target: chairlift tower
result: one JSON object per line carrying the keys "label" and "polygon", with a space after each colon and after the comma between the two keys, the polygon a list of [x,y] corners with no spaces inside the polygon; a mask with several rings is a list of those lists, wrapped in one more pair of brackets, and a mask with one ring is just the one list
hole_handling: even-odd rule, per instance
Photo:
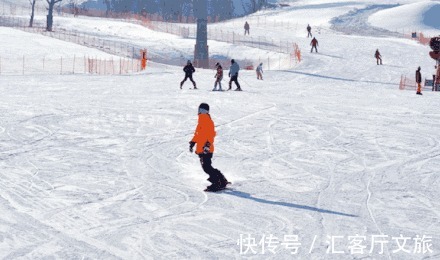
{"label": "chairlift tower", "polygon": [[193,0],[193,6],[194,16],[196,17],[197,23],[197,31],[195,48],[194,55],[194,62],[196,67],[203,68],[209,68],[209,55],[207,39],[207,0]]}

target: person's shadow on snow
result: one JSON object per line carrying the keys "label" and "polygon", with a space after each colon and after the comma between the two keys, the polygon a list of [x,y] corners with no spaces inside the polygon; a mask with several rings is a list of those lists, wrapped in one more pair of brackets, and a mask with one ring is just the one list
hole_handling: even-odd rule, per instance
{"label": "person's shadow on snow", "polygon": [[272,201],[264,199],[252,197],[249,193],[247,193],[235,190],[225,190],[224,193],[230,195],[235,196],[246,199],[252,200],[256,202],[268,204],[281,206],[300,209],[309,210],[321,213],[332,214],[349,217],[359,217],[356,215],[339,212],[324,209],[303,205],[291,203],[286,202]]}

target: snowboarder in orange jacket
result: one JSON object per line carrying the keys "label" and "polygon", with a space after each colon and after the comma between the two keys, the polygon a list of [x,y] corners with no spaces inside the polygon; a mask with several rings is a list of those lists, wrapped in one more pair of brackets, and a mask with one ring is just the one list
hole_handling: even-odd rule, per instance
{"label": "snowboarder in orange jacket", "polygon": [[209,175],[208,181],[212,184],[206,188],[205,191],[218,191],[224,189],[229,182],[219,170],[212,167],[212,159],[214,151],[214,139],[216,135],[214,123],[211,118],[209,111],[209,105],[205,103],[201,103],[198,110],[198,124],[195,131],[194,136],[190,142],[189,152],[193,152],[193,147],[196,145],[195,153],[199,156],[201,165],[205,173]]}

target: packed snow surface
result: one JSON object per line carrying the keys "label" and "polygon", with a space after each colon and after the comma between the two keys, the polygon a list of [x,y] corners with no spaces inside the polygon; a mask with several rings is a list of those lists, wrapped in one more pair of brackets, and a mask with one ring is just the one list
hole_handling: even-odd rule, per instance
{"label": "packed snow surface", "polygon": [[[318,53],[311,53],[304,25],[309,23],[304,17],[297,30],[260,23],[251,33],[280,40],[290,39],[298,43],[303,53],[303,61],[290,69],[264,71],[264,81],[257,80],[254,71],[241,71],[239,79],[244,91],[212,92],[215,70],[197,69],[194,77],[200,90],[192,90],[188,81],[180,91],[179,84],[183,77],[182,68],[150,62],[144,73],[123,76],[69,75],[0,75],[0,259],[39,259],[43,258],[74,259],[224,259],[252,257],[256,259],[440,259],[440,239],[439,169],[440,165],[440,117],[438,93],[424,90],[424,96],[417,96],[414,91],[400,91],[398,85],[402,74],[413,78],[416,67],[421,65],[423,78],[431,78],[433,62],[428,56],[429,48],[408,39],[346,35],[332,31],[329,27],[330,18],[342,15],[348,7],[357,8],[360,2],[349,2],[326,9],[330,13],[316,28],[313,23],[315,9],[320,17],[323,10],[317,6],[331,1],[291,1],[291,5],[302,5],[310,15],[313,32],[319,41]],[[208,183],[197,156],[189,152],[188,145],[197,123],[197,107],[202,102],[208,102],[217,133],[213,163],[232,182],[231,189],[218,193],[202,192]],[[58,40],[1,27],[0,56],[6,56],[13,52],[56,57],[74,53],[83,54],[95,51],[73,44],[60,45]],[[160,46],[152,40],[143,42],[151,50],[177,58],[189,51],[191,42],[171,35],[151,34],[154,39],[163,38]],[[87,18],[63,18],[64,29],[87,31],[103,38],[112,37],[109,27],[122,28],[122,24],[100,22]],[[121,33],[120,40],[135,44],[143,41],[142,28],[127,25],[128,30]],[[212,41],[212,51],[234,57],[246,48]],[[352,236],[359,236],[366,248],[361,254],[352,254]],[[268,14],[268,19],[295,13],[300,10],[287,7]],[[241,19],[223,23],[225,30],[242,30]],[[292,235],[298,235],[299,250],[295,256],[285,242],[292,242]],[[416,242],[423,237],[430,250],[417,252]],[[382,52],[384,65],[378,66],[373,56],[377,47]],[[405,246],[405,251],[399,250],[396,240],[401,237],[410,237]],[[266,51],[248,48],[249,55],[267,55]],[[373,239],[385,240],[383,253]],[[279,244],[268,244],[270,235],[278,239]],[[247,238],[254,238],[256,245],[250,248]],[[226,70],[223,88],[228,87]]]}
{"label": "packed snow surface", "polygon": [[370,16],[369,21],[374,26],[385,28],[392,31],[397,31],[409,33],[412,32],[421,32],[425,34],[434,36],[439,35],[440,25],[440,1],[436,1],[421,1],[392,8],[380,11]]}

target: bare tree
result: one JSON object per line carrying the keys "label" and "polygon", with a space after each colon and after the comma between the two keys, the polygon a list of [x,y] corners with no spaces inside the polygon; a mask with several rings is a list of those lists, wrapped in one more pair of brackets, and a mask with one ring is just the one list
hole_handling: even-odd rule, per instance
{"label": "bare tree", "polygon": [[263,6],[267,4],[267,0],[251,0],[252,10],[254,12],[256,12],[262,8],[263,8]]}
{"label": "bare tree", "polygon": [[29,0],[29,2],[31,6],[31,15],[29,25],[29,27],[33,27],[34,16],[35,12],[35,8],[36,0]]}
{"label": "bare tree", "polygon": [[111,11],[111,0],[103,0],[104,4],[105,2],[106,8],[106,17],[108,17]]}
{"label": "bare tree", "polygon": [[52,31],[53,21],[53,9],[56,3],[58,3],[62,1],[63,0],[46,0],[49,6],[48,5],[47,11],[48,9],[47,21],[46,30],[48,31]]}

